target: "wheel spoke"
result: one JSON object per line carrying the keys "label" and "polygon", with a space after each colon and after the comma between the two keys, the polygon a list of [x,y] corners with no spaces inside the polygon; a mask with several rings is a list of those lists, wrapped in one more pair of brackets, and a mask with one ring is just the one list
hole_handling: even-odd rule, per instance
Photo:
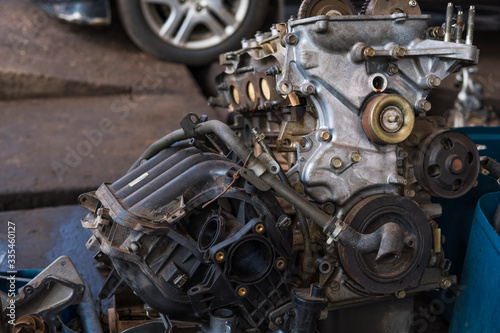
{"label": "wheel spoke", "polygon": [[225,33],[225,28],[215,17],[208,13],[207,14],[202,21],[202,22],[214,35],[222,37],[226,32]]}
{"label": "wheel spoke", "polygon": [[228,26],[233,26],[236,24],[236,20],[233,14],[223,5],[222,1],[218,0],[214,0],[216,1],[209,1],[207,5],[211,10],[222,22]]}
{"label": "wheel spoke", "polygon": [[180,24],[184,15],[185,11],[181,8],[176,7],[178,8],[172,8],[172,9],[168,18],[161,28],[158,35],[170,38],[173,36],[177,28]]}
{"label": "wheel spoke", "polygon": [[249,0],[239,0],[237,5],[234,10],[228,7],[224,4],[224,0],[201,0],[197,1],[187,0],[140,0],[142,10],[147,23],[157,35],[170,44],[183,49],[201,49],[211,47],[226,39],[234,33],[242,23],[242,16],[247,12]]}
{"label": "wheel spoke", "polygon": [[189,39],[194,28],[198,22],[197,22],[196,18],[195,9],[191,8],[188,11],[186,16],[176,35],[174,40],[174,44],[178,45],[179,44],[185,44]]}

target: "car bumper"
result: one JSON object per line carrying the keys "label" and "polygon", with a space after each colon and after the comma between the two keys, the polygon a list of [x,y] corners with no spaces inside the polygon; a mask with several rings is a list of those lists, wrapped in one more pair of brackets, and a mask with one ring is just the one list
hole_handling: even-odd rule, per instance
{"label": "car bumper", "polygon": [[85,25],[109,25],[111,22],[111,13],[109,0],[67,0],[63,1],[57,0],[34,0],[35,3],[47,13],[58,18],[71,23]]}

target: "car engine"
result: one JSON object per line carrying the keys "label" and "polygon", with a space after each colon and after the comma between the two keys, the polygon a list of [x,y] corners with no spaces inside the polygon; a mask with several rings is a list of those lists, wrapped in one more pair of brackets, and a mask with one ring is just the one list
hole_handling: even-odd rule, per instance
{"label": "car engine", "polygon": [[443,252],[441,229],[434,219],[441,215],[441,207],[430,198],[458,198],[473,188],[480,170],[480,158],[474,142],[465,135],[446,127],[446,117],[428,114],[433,106],[426,98],[446,77],[478,62],[479,51],[473,44],[474,8],[469,9],[468,20],[449,3],[444,26],[427,27],[428,15],[423,16],[416,1],[367,1],[359,15],[348,0],[304,0],[297,18],[273,26],[268,33],[257,32],[254,39],[242,40],[242,49],[219,56],[224,72],[217,79],[218,96],[209,100],[212,105],[230,110],[231,125],[191,113],[182,120],[180,129],[165,136],[149,147],[123,178],[80,196],[79,203],[91,211],[81,224],[93,233],[86,246],[101,260],[110,260],[114,269],[105,289],[114,292],[119,284],[127,284],[147,305],[168,319],[198,323],[204,332],[260,331],[315,332],[319,320],[340,309],[390,299],[400,300],[423,291],[450,287],[456,279],[448,273],[450,265]]}

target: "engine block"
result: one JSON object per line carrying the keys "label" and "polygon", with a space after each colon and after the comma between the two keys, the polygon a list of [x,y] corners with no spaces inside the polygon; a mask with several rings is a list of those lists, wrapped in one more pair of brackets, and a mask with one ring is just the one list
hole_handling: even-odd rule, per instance
{"label": "engine block", "polygon": [[445,27],[427,27],[428,15],[422,15],[416,1],[369,1],[359,16],[348,1],[318,1],[303,1],[298,18],[273,26],[269,33],[258,33],[254,39],[242,41],[242,49],[221,55],[220,62],[225,70],[217,79],[218,98],[210,98],[211,105],[228,109],[233,117],[230,126],[190,114],[181,121],[181,128],[154,143],[123,178],[80,197],[80,203],[91,211],[82,225],[94,233],[87,246],[112,262],[117,274],[144,302],[164,315],[201,321],[204,332],[255,331],[314,332],[318,318],[325,318],[327,310],[388,299],[401,299],[421,291],[449,287],[456,279],[448,274],[449,265],[441,246],[441,231],[434,219],[441,215],[441,206],[432,202],[430,197],[457,198],[472,188],[480,171],[480,158],[473,140],[446,127],[446,117],[430,114],[429,93],[451,74],[478,62],[479,51],[472,43],[474,8],[470,11],[466,37],[463,41],[463,14],[459,12],[453,25],[453,5],[448,7]]}

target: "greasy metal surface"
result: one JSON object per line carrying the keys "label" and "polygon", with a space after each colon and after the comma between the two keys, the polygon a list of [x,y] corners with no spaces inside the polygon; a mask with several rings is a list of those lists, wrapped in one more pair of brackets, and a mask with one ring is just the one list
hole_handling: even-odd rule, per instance
{"label": "greasy metal surface", "polygon": [[[363,108],[367,100],[387,90],[403,96],[408,101],[403,108],[408,121],[397,141],[405,141],[412,129],[412,112],[419,112],[430,91],[458,67],[476,62],[479,53],[474,46],[461,44],[444,44],[440,40],[420,39],[421,34],[426,28],[426,15],[401,14],[369,16],[321,16],[289,21],[287,25],[277,25],[268,35],[245,42],[242,50],[221,56],[221,64],[226,65],[226,75],[219,78],[220,97],[217,101],[244,116],[236,125],[238,132],[245,138],[245,124],[251,119],[251,127],[258,127],[265,133],[270,133],[268,143],[275,144],[278,150],[296,154],[297,165],[289,175],[300,182],[305,193],[319,203],[331,202],[340,206],[349,205],[351,196],[378,185],[381,192],[387,192],[399,185],[404,185],[407,181],[399,176],[396,166],[398,157],[394,145],[380,146],[368,138],[359,120]],[[254,110],[269,111],[286,105],[281,98],[275,98],[266,108],[259,97],[251,104],[243,88],[262,74],[262,66],[269,66],[266,74],[276,77],[276,91],[284,96],[306,98],[315,107],[305,106],[307,110],[313,110],[317,118],[316,128],[308,134],[302,134],[300,130],[311,130],[311,125],[303,126],[305,118],[284,113],[281,120],[269,121],[265,118],[266,113],[250,113]],[[238,73],[239,68],[252,68],[254,72]],[[356,163],[352,159],[353,154],[362,157]],[[291,138],[285,135],[290,129],[292,124]],[[277,140],[273,138],[275,132],[281,133]],[[236,91],[239,97],[236,105],[234,97]],[[276,129],[276,122],[281,123],[280,129]],[[373,164],[381,167],[372,168]]]}
{"label": "greasy metal surface", "polygon": [[[233,305],[243,310],[239,318],[245,327],[263,329],[271,319],[271,330],[292,324],[292,319],[274,316],[290,309],[289,294],[282,286],[287,283],[283,270],[292,269],[290,276],[295,284],[306,286],[320,282],[333,306],[341,307],[392,295],[403,299],[407,293],[439,287],[446,288],[455,280],[447,275],[450,263],[444,256],[439,237],[433,245],[431,229],[437,234],[439,227],[432,219],[440,214],[440,207],[430,202],[430,196],[414,177],[419,144],[425,137],[445,128],[444,118],[425,116],[431,107],[426,100],[430,92],[456,69],[478,62],[477,47],[460,43],[443,43],[439,34],[427,34],[426,15],[395,14],[373,16],[314,16],[273,26],[270,33],[258,33],[254,39],[241,42],[244,49],[222,55],[220,60],[226,72],[218,78],[219,97],[210,100],[212,105],[222,106],[236,113],[233,131],[227,125],[190,114],[181,121],[182,128],[155,142],[132,167],[130,173],[114,184],[103,186],[95,193],[101,205],[87,204],[91,212],[82,225],[95,233],[88,248],[99,249],[110,257],[122,278],[151,306],[173,316],[183,313],[196,314],[206,320],[213,309]],[[295,224],[281,224],[287,217],[281,213],[261,214],[279,207],[272,199],[274,194],[291,203],[300,213]],[[288,262],[290,246],[284,239],[290,225],[295,228],[298,257],[296,263]],[[375,124],[380,126],[374,131],[401,134],[397,141],[386,140],[383,146],[367,133]],[[195,155],[177,158],[174,143],[188,138]],[[371,114],[364,109],[369,101],[389,93],[388,103]],[[255,177],[268,184],[275,192],[259,193],[252,183],[264,188]],[[301,318],[309,310],[294,306],[295,318]],[[256,176],[238,178],[241,166]],[[461,169],[460,161],[452,161],[450,165],[456,173]],[[363,114],[373,120],[363,129]],[[285,293],[275,297],[268,292],[278,289]],[[247,215],[247,204],[257,215]],[[307,273],[315,259],[315,271]],[[288,170],[286,177],[280,167]]]}

